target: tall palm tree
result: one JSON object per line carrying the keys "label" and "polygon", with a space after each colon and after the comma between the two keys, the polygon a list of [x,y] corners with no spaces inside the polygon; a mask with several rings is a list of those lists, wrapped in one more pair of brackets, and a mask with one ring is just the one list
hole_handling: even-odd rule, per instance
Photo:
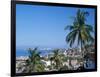
{"label": "tall palm tree", "polygon": [[74,20],[72,25],[69,25],[65,27],[65,30],[70,30],[70,31],[66,37],[66,42],[70,44],[71,48],[73,44],[74,46],[75,40],[77,41],[77,45],[80,45],[81,50],[83,55],[82,55],[84,58],[84,51],[82,51],[82,49],[86,43],[88,43],[92,41],[93,41],[93,36],[91,34],[93,31],[93,27],[85,22],[88,20],[86,19],[89,14],[88,12],[83,11],[82,12],[79,8],[75,17],[74,18],[73,16]]}
{"label": "tall palm tree", "polygon": [[89,42],[93,40],[93,38],[91,34],[92,31],[93,33],[93,27],[91,25],[87,24],[86,23],[86,19],[87,21],[86,17],[90,14],[87,12],[81,11],[79,8],[75,17],[74,16],[74,21],[72,25],[69,25],[65,27],[65,30],[70,30],[69,34],[66,36],[66,42],[71,44],[69,45],[72,46],[75,42],[76,39],[77,41],[77,45],[81,45],[81,49],[82,51],[82,47],[84,46],[84,44]]}
{"label": "tall palm tree", "polygon": [[44,71],[44,65],[41,61],[40,54],[41,53],[37,51],[37,48],[36,48],[32,50],[30,47],[28,51],[29,53],[29,57],[26,61],[26,69],[22,72],[40,72]]}

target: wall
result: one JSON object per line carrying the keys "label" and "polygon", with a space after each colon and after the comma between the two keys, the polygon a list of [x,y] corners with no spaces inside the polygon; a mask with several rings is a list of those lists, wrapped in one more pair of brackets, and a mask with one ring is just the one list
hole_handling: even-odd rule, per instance
{"label": "wall", "polygon": [[[11,15],[10,14],[10,8],[11,10],[10,5],[10,0],[0,0],[0,77],[5,77],[10,76],[10,41],[11,43],[10,38],[10,33],[11,29],[10,28],[10,21],[11,23],[10,19]],[[76,73],[66,74],[50,75],[34,76],[35,77],[56,77],[54,76],[59,77],[98,77],[100,72],[100,65],[99,67],[100,63],[100,60],[98,60],[98,72],[94,72],[82,73]],[[35,0],[38,1],[42,1],[46,2],[44,1],[51,2],[65,3],[84,4],[89,4],[98,5],[98,8],[100,8],[100,1],[98,0]],[[100,28],[100,22],[98,21],[98,35],[98,39],[100,39],[100,34],[99,36],[100,30],[99,30]],[[100,55],[99,49],[100,50],[99,44],[100,40],[98,40],[98,59],[100,58],[99,54]],[[98,19],[99,21],[100,19],[100,9],[98,9],[98,15],[99,13],[98,18]]]}

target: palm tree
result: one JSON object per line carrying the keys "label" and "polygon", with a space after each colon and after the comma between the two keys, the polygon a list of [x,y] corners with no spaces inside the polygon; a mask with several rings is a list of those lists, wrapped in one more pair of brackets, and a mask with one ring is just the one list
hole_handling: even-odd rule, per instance
{"label": "palm tree", "polygon": [[36,48],[32,50],[30,47],[28,51],[29,53],[29,57],[26,61],[26,69],[22,72],[40,72],[44,71],[44,65],[41,61],[40,54],[41,53],[37,51],[37,48]]}
{"label": "palm tree", "polygon": [[[87,21],[86,17],[90,14],[87,12],[83,11],[82,12],[79,8],[75,17],[73,17],[74,19],[74,21],[72,25],[69,25],[65,27],[65,30],[70,30],[70,31],[66,37],[66,42],[70,44],[71,48],[72,46],[75,42],[76,39],[77,41],[77,45],[80,45],[81,49],[81,52],[83,47],[86,43],[87,43],[91,42],[93,39],[92,35],[91,34],[93,31],[93,27],[91,25],[87,24],[86,23],[86,19]],[[83,54],[83,58],[84,56],[84,52],[82,52]]]}
{"label": "palm tree", "polygon": [[91,35],[91,32],[93,32],[93,27],[92,26],[85,23],[86,19],[86,17],[90,14],[87,12],[81,11],[80,8],[77,12],[76,17],[74,17],[74,20],[73,25],[69,25],[65,27],[65,30],[69,29],[70,31],[71,32],[67,35],[66,40],[69,44],[70,42],[70,46],[72,46],[77,38],[78,42],[78,46],[80,43],[81,47],[81,49],[83,45],[87,42],[91,41],[93,38]]}
{"label": "palm tree", "polygon": [[53,57],[52,56],[50,60],[55,62],[55,69],[59,70],[62,66],[63,65],[63,61],[64,55],[59,52],[59,49],[55,49],[57,50],[53,50],[53,54],[54,52]]}

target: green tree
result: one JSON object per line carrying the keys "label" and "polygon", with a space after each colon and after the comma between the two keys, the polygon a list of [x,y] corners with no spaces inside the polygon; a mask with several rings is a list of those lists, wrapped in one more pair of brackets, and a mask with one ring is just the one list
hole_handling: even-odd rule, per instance
{"label": "green tree", "polygon": [[65,29],[66,30],[70,30],[70,31],[66,37],[66,42],[70,44],[70,46],[71,48],[73,44],[74,46],[75,40],[77,41],[77,45],[80,45],[82,54],[83,54],[83,58],[84,56],[84,51],[82,51],[83,49],[81,48],[83,48],[85,44],[90,43],[92,40],[93,42],[93,37],[91,33],[93,33],[93,27],[85,22],[88,20],[86,18],[88,17],[89,13],[84,11],[81,11],[79,8],[75,17],[73,17],[74,19],[73,24],[71,25],[66,26]]}
{"label": "green tree", "polygon": [[54,67],[55,65],[55,69],[59,70],[63,65],[64,55],[59,52],[59,49],[55,49],[57,50],[53,50],[53,54],[54,52],[53,57],[51,57],[50,61],[51,59],[51,64],[53,60],[55,64]]}
{"label": "green tree", "polygon": [[45,66],[44,65],[41,61],[40,54],[41,53],[37,51],[37,48],[33,49],[33,51],[30,47],[28,51],[29,53],[29,57],[26,61],[26,69],[22,72],[40,72],[44,71]]}
{"label": "green tree", "polygon": [[77,12],[76,16],[72,18],[74,18],[74,21],[72,25],[69,25],[65,27],[65,30],[70,30],[70,31],[66,37],[66,42],[70,44],[71,47],[75,42],[76,39],[77,41],[77,45],[80,45],[81,47],[81,51],[82,49],[82,47],[87,43],[91,42],[93,39],[92,34],[91,36],[91,32],[93,32],[93,27],[91,25],[87,24],[86,23],[86,19],[87,21],[86,17],[90,14],[87,12],[81,11],[80,8]]}

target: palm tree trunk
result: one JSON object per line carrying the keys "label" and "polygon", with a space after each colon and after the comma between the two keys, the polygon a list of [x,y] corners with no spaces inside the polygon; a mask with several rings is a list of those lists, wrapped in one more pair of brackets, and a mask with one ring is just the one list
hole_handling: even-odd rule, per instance
{"label": "palm tree trunk", "polygon": [[83,64],[82,65],[84,69],[84,49],[82,52],[82,45],[83,47],[82,42],[81,40],[81,46],[82,58]]}

